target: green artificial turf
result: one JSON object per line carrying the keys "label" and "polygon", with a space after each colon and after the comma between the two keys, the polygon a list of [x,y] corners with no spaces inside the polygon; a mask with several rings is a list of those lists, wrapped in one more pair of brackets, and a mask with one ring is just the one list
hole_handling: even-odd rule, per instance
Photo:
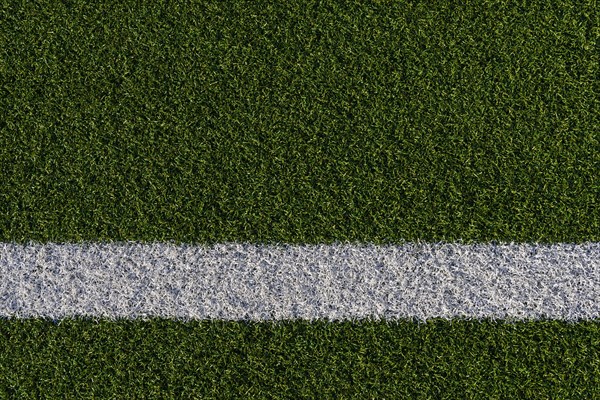
{"label": "green artificial turf", "polygon": [[433,320],[425,324],[402,322],[396,325],[382,322],[344,323],[282,323],[206,322],[182,323],[166,320],[103,322],[98,323],[88,320],[65,320],[57,324],[50,321],[11,321],[0,324],[0,397],[25,399],[56,398],[162,398],[319,398],[534,399],[562,398],[591,399],[600,397],[600,324],[596,322],[573,324],[558,322],[517,323]]}
{"label": "green artificial turf", "polygon": [[344,0],[234,1],[19,1],[1,0],[0,13],[0,241],[46,241],[121,240],[196,242],[252,241],[294,243],[440,241],[584,242],[600,240],[600,8],[595,0],[533,1],[348,1]]}
{"label": "green artificial turf", "polygon": [[[600,7],[596,0],[520,1],[347,1],[343,0],[233,1],[30,1],[0,0],[0,242],[160,241],[213,243],[231,241],[302,243],[436,241],[600,242]],[[599,323],[434,321],[424,324],[289,322],[281,325],[214,322],[183,323],[165,320],[121,322],[0,320],[0,398],[600,398],[600,327]]]}

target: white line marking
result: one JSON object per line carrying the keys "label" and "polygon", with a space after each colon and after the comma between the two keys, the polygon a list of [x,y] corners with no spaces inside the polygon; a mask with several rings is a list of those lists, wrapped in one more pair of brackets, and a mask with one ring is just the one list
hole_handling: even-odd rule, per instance
{"label": "white line marking", "polygon": [[44,244],[20,245],[0,243],[0,317],[43,317],[57,319],[66,317],[131,318],[161,317],[187,320],[192,319],[248,320],[319,319],[337,320],[358,319],[401,319],[458,318],[590,320],[600,318],[600,243],[539,245],[529,244],[484,244],[412,243],[394,246],[336,244],[332,245],[278,246],[227,243],[213,246],[125,243]]}

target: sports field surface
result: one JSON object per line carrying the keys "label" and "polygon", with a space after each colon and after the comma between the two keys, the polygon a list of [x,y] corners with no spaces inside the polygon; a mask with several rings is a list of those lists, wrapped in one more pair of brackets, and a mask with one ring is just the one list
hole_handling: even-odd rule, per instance
{"label": "sports field surface", "polygon": [[25,1],[0,0],[0,398],[600,398],[600,5],[597,0],[519,1],[266,0],[246,1]]}

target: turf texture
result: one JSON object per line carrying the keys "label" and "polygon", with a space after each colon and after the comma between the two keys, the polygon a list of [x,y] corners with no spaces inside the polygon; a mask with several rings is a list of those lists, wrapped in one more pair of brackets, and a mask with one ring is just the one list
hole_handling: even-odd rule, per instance
{"label": "turf texture", "polygon": [[[45,242],[120,241],[203,243],[244,242],[263,243],[402,242],[406,241],[583,243],[600,241],[600,8],[596,0],[524,1],[344,1],[340,0],[240,1],[46,1],[0,0],[0,242]],[[384,398],[600,398],[599,323],[478,321],[386,322],[288,322],[284,325],[210,321],[183,324],[167,320],[140,321],[0,320],[0,398],[233,398]]]}
{"label": "turf texture", "polygon": [[296,243],[436,241],[600,242],[600,40],[600,11],[596,1],[425,1],[238,1],[154,2],[144,5],[134,1],[2,1],[0,5],[0,77],[0,241],[40,241],[125,240],[193,242],[275,242]]}
{"label": "turf texture", "polygon": [[597,398],[600,394],[600,326],[596,323],[571,324],[558,321],[514,324],[486,321],[433,320],[425,324],[411,323],[290,323],[268,324],[236,322],[200,322],[181,324],[167,320],[158,320],[121,322],[65,320],[58,323],[37,320],[11,321],[0,325],[0,395],[9,398],[30,399],[47,398],[400,398],[447,399],[484,398],[488,399]]}

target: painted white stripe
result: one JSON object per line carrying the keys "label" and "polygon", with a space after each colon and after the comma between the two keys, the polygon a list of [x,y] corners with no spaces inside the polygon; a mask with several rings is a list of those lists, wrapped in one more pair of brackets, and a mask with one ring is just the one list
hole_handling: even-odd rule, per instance
{"label": "painted white stripe", "polygon": [[140,318],[156,316],[179,319],[268,320],[297,319],[390,319],[407,318],[423,320],[430,318],[554,319],[571,320],[596,319],[600,317],[600,243],[539,245],[525,244],[411,244],[388,246],[338,244],[332,245],[280,246],[240,244],[222,244],[214,246],[127,243],[47,244],[22,245],[3,243],[0,247],[0,317],[45,317],[55,319],[78,316],[113,318]]}

